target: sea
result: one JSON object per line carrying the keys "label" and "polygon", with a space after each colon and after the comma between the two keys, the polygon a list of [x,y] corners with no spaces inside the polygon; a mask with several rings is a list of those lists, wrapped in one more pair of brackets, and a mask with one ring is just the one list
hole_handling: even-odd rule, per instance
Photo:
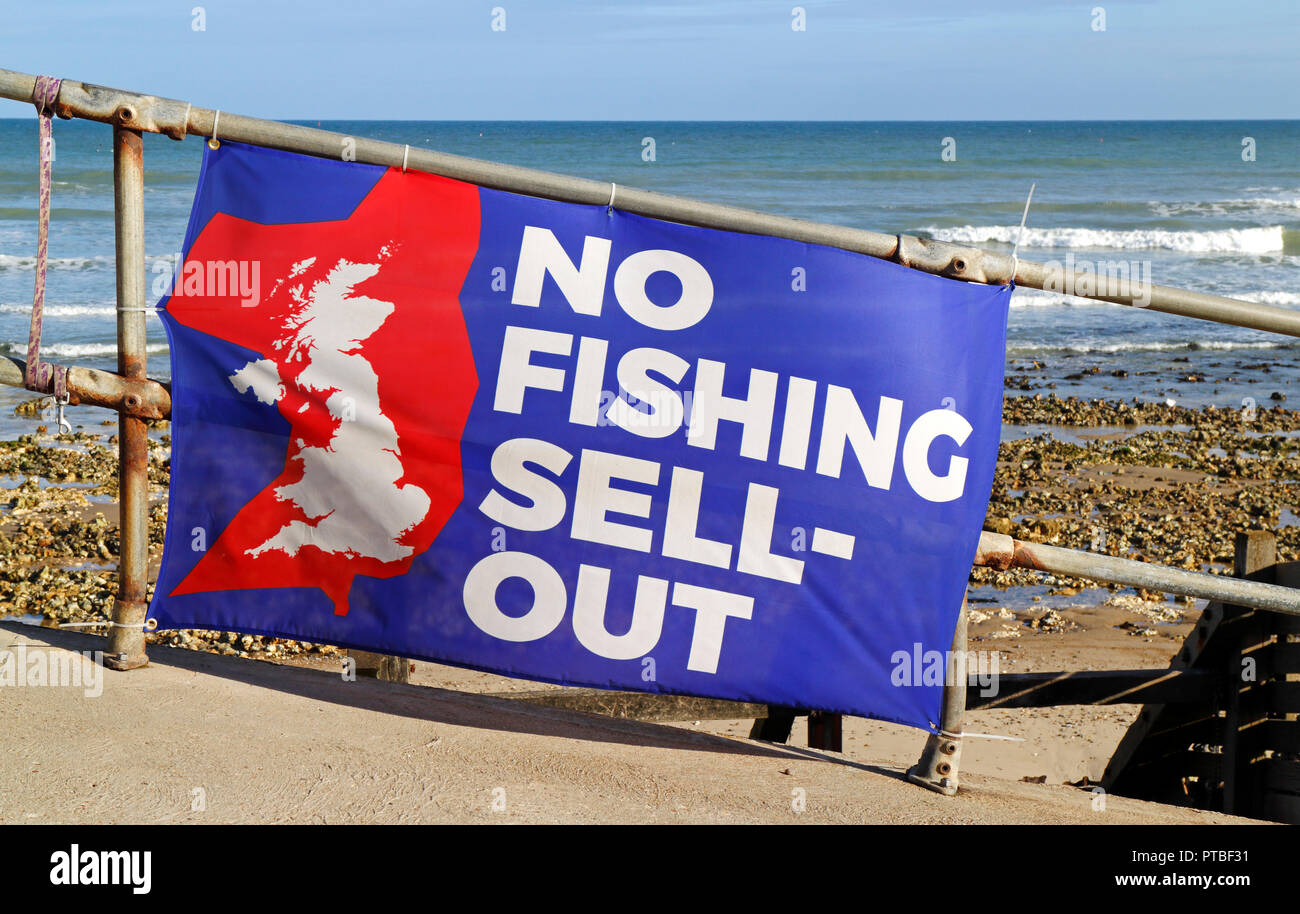
{"label": "sea", "polygon": [[[908,234],[1009,252],[1031,184],[1036,187],[1020,245],[1021,259],[1093,265],[1099,271],[1126,269],[1153,282],[1293,309],[1300,309],[1300,121],[1216,121],[1110,122],[565,122],[299,121],[309,126],[874,231]],[[1070,396],[1171,401],[1185,405],[1266,406],[1300,390],[1300,346],[1290,338],[1036,290],[1016,289],[1012,297],[1007,346],[1008,395]],[[115,366],[113,193],[111,127],[95,123],[56,121],[44,354],[51,361],[111,369]],[[24,358],[34,278],[37,212],[37,124],[35,118],[0,119],[0,352]],[[150,288],[159,288],[180,251],[205,141],[145,135],[146,264]],[[28,392],[0,387],[0,440],[31,432],[38,420],[13,415]],[[149,375],[170,377],[169,351],[159,319],[148,316]],[[72,423],[91,432],[112,415],[89,407],[69,410]]]}

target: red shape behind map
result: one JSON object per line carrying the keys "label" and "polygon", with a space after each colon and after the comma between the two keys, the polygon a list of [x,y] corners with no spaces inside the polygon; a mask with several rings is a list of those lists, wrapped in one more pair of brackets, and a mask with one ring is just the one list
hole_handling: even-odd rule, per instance
{"label": "red shape behind map", "polygon": [[[406,573],[413,558],[428,549],[463,498],[460,441],[477,387],[477,377],[458,295],[478,247],[480,215],[477,187],[434,176],[388,169],[349,218],[340,221],[266,226],[218,213],[200,233],[186,259],[185,270],[214,261],[260,262],[261,294],[257,306],[245,308],[238,295],[183,294],[185,273],[166,309],[179,323],[255,351],[277,363],[284,390],[277,407],[291,427],[284,471],[237,513],[172,595],[215,591],[288,587],[319,587],[333,601],[336,615],[347,615],[349,591],[356,574],[385,579]],[[308,291],[339,263],[374,264],[383,261],[377,274],[353,286],[352,293],[396,306],[380,327],[351,351],[365,356],[377,376],[380,408],[396,430],[403,473],[398,485],[416,485],[429,496],[429,512],[395,541],[414,550],[409,557],[391,561],[304,545],[293,555],[278,549],[247,554],[293,521],[313,523],[295,502],[278,498],[276,488],[303,480],[303,461],[294,458],[305,448],[328,447],[341,421],[324,406],[329,393],[300,388],[294,383],[309,361],[290,362],[273,344],[285,338],[285,322],[301,304],[290,295],[295,286]],[[293,269],[311,258],[316,260],[291,277]]]}

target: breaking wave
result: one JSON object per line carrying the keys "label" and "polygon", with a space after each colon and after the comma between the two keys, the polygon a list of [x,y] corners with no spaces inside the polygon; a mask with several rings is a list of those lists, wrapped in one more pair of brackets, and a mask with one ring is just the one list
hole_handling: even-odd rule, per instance
{"label": "breaking wave", "polygon": [[[116,319],[116,307],[112,305],[51,305],[47,304],[44,309],[44,315],[48,317],[101,317],[109,319]],[[0,314],[20,314],[29,315],[31,311],[31,304],[0,304]],[[151,308],[144,313],[156,316],[155,311]]]}
{"label": "breaking wave", "polygon": [[[1113,230],[1066,227],[1058,228],[1026,228],[1021,242],[1022,247],[1043,248],[1102,248],[1124,250],[1145,250],[1158,249],[1192,253],[1234,252],[1255,254],[1281,252],[1285,249],[1285,231],[1282,225],[1262,227],[1200,231],[1176,231],[1156,229]],[[1019,226],[976,226],[966,225],[950,228],[930,227],[922,230],[936,240],[961,244],[977,244],[993,242],[1011,244],[1016,238]]]}
{"label": "breaking wave", "polygon": [[1265,342],[1210,340],[1198,341],[1158,342],[1052,344],[1009,344],[1007,350],[1008,355],[1027,356],[1049,352],[1098,353],[1216,350],[1252,350],[1293,348],[1296,344],[1289,342]]}
{"label": "breaking wave", "polygon": [[[98,256],[66,257],[47,257],[47,269],[56,270],[87,270],[114,269],[115,260],[113,256]],[[37,258],[33,255],[0,254],[0,271],[12,270],[23,271],[34,270]],[[161,256],[149,255],[146,259],[146,266],[151,274],[157,273],[159,263],[170,265],[175,262],[174,256]]]}
{"label": "breaking wave", "polygon": [[[1057,293],[1018,287],[1012,294],[1010,308],[1017,309],[1052,307],[1119,307],[1111,303]],[[1253,291],[1239,293],[1235,292],[1223,293],[1226,297],[1256,303],[1277,306],[1300,306],[1300,293],[1280,291]]]}
{"label": "breaking wave", "polygon": [[[68,358],[107,356],[117,355],[116,343],[91,343],[69,344],[51,343],[41,345],[41,356]],[[26,343],[8,342],[1,345],[0,350],[3,354],[22,358],[26,356],[27,348]],[[146,347],[146,353],[164,353],[168,351],[168,345],[154,342]]]}

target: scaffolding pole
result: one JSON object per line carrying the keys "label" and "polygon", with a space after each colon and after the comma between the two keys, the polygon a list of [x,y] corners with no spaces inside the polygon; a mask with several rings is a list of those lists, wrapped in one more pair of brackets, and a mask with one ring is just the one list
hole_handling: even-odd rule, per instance
{"label": "scaffolding pole", "polygon": [[[122,411],[119,415],[119,543],[118,594],[113,607],[105,664],[120,671],[147,665],[144,627],[147,610],[148,501],[148,428],[146,420]],[[127,383],[146,381],[146,350],[143,143],[141,131],[118,125],[113,129],[118,372]]]}
{"label": "scaffolding pole", "polygon": [[[618,209],[652,218],[722,230],[779,237],[838,248],[896,262],[922,272],[983,284],[1006,284],[1013,276],[1017,285],[1255,329],[1300,337],[1300,312],[1158,285],[1123,281],[1099,290],[1097,273],[1022,260],[1014,261],[1010,255],[904,235],[893,235],[775,215],[628,187],[617,187]],[[219,128],[219,138],[331,159],[347,158],[361,163],[410,168],[495,189],[579,204],[606,205],[611,200],[613,184],[476,159],[195,106],[187,102],[64,80],[53,110],[61,117],[95,120],[138,131],[160,133],[179,140],[188,135],[211,137]],[[0,68],[0,97],[30,103],[37,77]]]}
{"label": "scaffolding pole", "polygon": [[[169,390],[145,376],[142,132],[162,133],[180,141],[189,134],[211,137],[219,126],[220,138],[327,158],[344,158],[371,164],[410,168],[496,189],[580,204],[605,205],[611,198],[611,183],[571,177],[198,107],[182,101],[64,80],[53,108],[57,116],[105,122],[114,126],[115,214],[117,244],[119,375],[75,366],[68,370],[68,389],[73,401],[115,409],[120,412],[121,536],[120,590],[110,640],[111,664],[124,667],[143,664],[147,545],[147,420],[170,417]],[[723,230],[781,237],[865,254],[935,275],[988,284],[1007,283],[1014,264],[1017,285],[1052,289],[1074,280],[1058,268],[968,247],[791,218],[626,187],[617,188],[618,209],[653,218]],[[998,568],[1019,567],[1300,615],[1300,590],[1022,541],[984,531],[974,564]],[[1300,312],[1151,284],[1119,294],[1089,293],[1083,297],[1300,337]],[[0,69],[0,97],[30,103],[37,79],[34,75]],[[23,387],[23,362],[0,358],[0,384]]]}

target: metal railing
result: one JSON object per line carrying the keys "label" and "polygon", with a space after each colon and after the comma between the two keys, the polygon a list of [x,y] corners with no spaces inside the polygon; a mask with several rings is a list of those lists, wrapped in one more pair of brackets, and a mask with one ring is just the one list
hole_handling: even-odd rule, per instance
{"label": "metal railing", "polygon": [[[361,163],[410,168],[501,190],[581,204],[603,205],[615,198],[619,209],[644,216],[715,229],[781,237],[838,248],[896,262],[916,270],[964,281],[1046,288],[1091,288],[1091,278],[1082,272],[1062,275],[1062,269],[974,248],[803,220],[465,157],[199,107],[182,101],[63,79],[53,110],[61,117],[97,121],[113,125],[119,374],[78,367],[68,369],[67,388],[73,402],[115,409],[120,413],[121,534],[122,558],[107,662],[124,669],[145,663],[143,635],[147,509],[146,420],[170,417],[170,395],[165,385],[145,378],[144,332],[143,168],[141,134],[150,131],[181,140],[187,135],[220,138],[331,159],[348,158]],[[1173,568],[1096,553],[1022,542],[984,531],[974,564],[998,568],[1018,567],[1300,615],[1300,591],[1274,585]],[[1300,312],[1164,286],[1148,285],[1139,291],[1110,289],[1075,293],[1082,297],[1292,336],[1300,337]],[[0,98],[32,102],[37,76],[0,69]],[[0,384],[23,387],[23,362],[0,358]]]}

